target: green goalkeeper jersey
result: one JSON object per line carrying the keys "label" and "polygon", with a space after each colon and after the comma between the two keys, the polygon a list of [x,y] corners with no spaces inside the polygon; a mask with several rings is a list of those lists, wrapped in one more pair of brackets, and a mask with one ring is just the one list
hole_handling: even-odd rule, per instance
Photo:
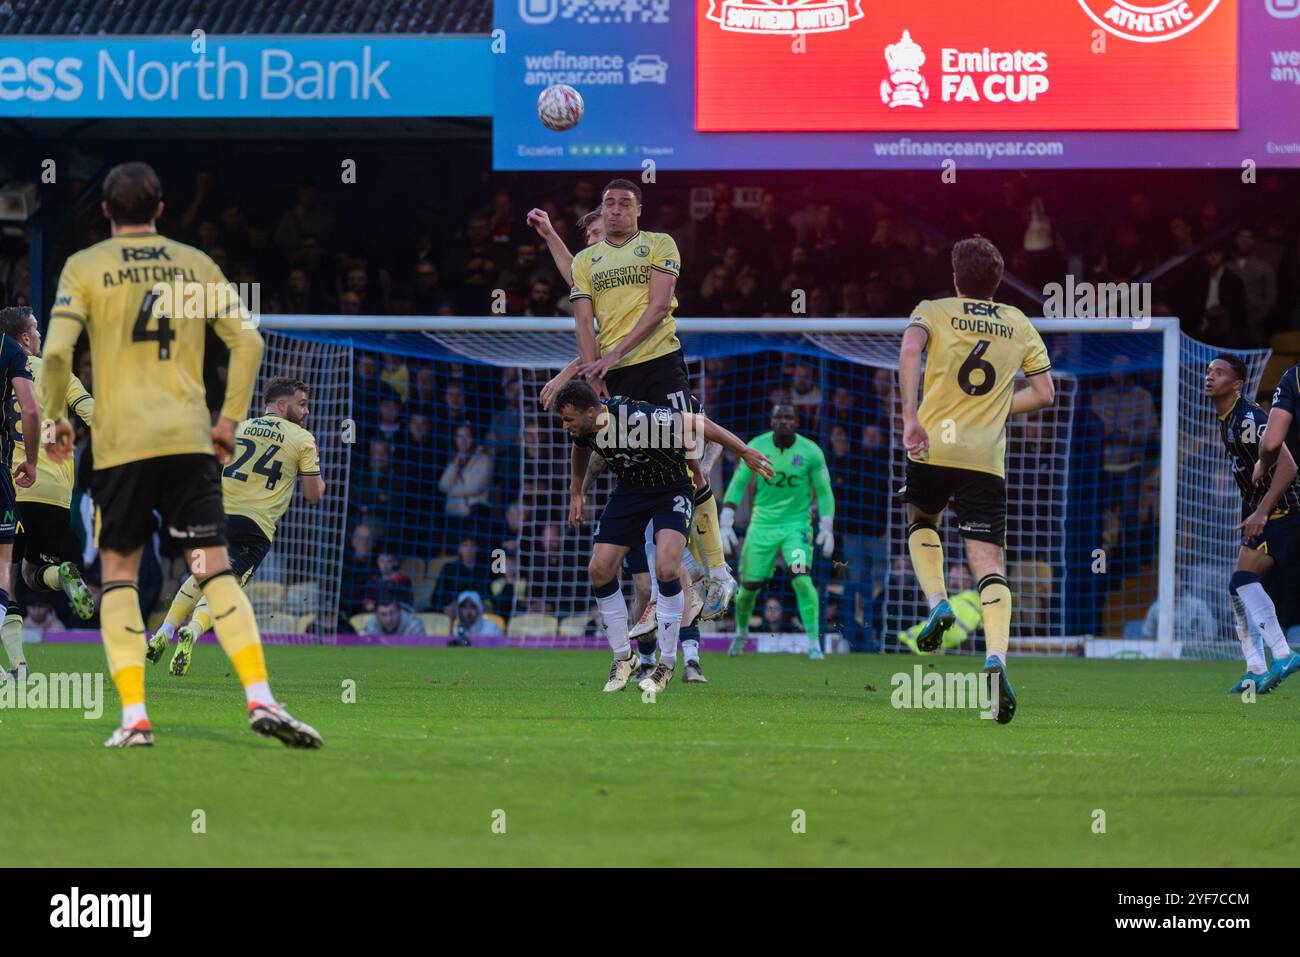
{"label": "green goalkeeper jersey", "polygon": [[[785,449],[777,448],[771,431],[754,438],[749,444],[770,459],[775,473],[770,482],[758,482],[750,521],[768,526],[809,524],[813,495],[815,491],[820,518],[834,518],[834,499],[824,454],[816,442],[796,433],[793,443]],[[724,503],[738,507],[753,476],[752,471],[742,459],[725,493]]]}

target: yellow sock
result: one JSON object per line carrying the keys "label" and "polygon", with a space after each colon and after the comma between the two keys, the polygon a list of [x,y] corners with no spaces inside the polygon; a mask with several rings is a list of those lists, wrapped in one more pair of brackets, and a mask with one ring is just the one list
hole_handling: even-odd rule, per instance
{"label": "yellow sock", "polygon": [[111,677],[118,690],[124,715],[123,726],[131,726],[145,718],[144,699],[145,628],[139,605],[139,598],[136,584],[132,582],[110,582],[105,584],[101,599],[100,612],[103,638]]}
{"label": "yellow sock", "polygon": [[711,569],[723,566],[725,562],[722,540],[720,536],[717,503],[711,489],[707,485],[696,493],[693,515],[693,527],[707,568]]}
{"label": "yellow sock", "polygon": [[212,626],[212,620],[209,604],[206,597],[199,599],[189,623],[195,628],[197,636],[203,636]]}
{"label": "yellow sock", "polygon": [[978,585],[987,653],[991,655],[996,654],[1002,657],[1004,662],[1009,643],[1009,631],[1012,609],[1012,595],[1006,578],[1000,574],[989,574],[980,579]]}
{"label": "yellow sock", "polygon": [[947,597],[944,573],[943,549],[936,527],[920,522],[915,522],[908,528],[907,537],[908,548],[914,572],[923,593],[927,599],[935,595]]}
{"label": "yellow sock", "polygon": [[25,662],[21,635],[23,623],[23,616],[14,610],[7,613],[0,628],[0,642],[3,646],[9,659],[9,668],[16,669],[20,664]]}
{"label": "yellow sock", "polygon": [[58,565],[47,564],[40,570],[39,577],[40,582],[50,591],[60,591],[63,587],[60,579]]}
{"label": "yellow sock", "polygon": [[195,577],[191,575],[182,584],[172,602],[164,622],[173,631],[185,623],[201,598],[201,592],[200,587]]}
{"label": "yellow sock", "polygon": [[209,602],[211,615],[219,643],[231,661],[242,684],[246,689],[255,684],[266,685],[267,673],[259,632],[251,605],[233,573],[228,570],[217,574],[201,583],[203,595]]}

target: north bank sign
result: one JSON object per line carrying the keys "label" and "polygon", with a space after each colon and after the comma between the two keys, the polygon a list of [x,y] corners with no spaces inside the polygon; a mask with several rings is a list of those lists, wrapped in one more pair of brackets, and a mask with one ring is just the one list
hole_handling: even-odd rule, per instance
{"label": "north bank sign", "polygon": [[492,69],[488,44],[482,37],[275,36],[243,37],[178,36],[153,38],[32,38],[0,40],[0,116],[37,118],[326,116],[341,117],[422,116],[487,116],[492,114]]}

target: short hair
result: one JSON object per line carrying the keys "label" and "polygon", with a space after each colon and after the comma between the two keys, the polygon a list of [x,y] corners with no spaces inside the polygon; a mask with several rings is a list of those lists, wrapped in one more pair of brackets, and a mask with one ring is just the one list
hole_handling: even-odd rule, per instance
{"label": "short hair", "polygon": [[609,182],[601,193],[602,201],[608,192],[615,189],[629,191],[633,194],[638,205],[642,203],[642,196],[640,188],[632,181],[620,178]]}
{"label": "short hair", "polygon": [[28,329],[30,324],[35,317],[31,306],[9,306],[0,309],[0,332],[12,338],[16,338],[24,334]]}
{"label": "short hair", "polygon": [[162,189],[158,175],[149,164],[137,161],[120,164],[112,168],[106,176],[103,185],[103,198],[112,221],[119,225],[146,225],[154,220],[157,207],[162,198]]}
{"label": "short hair", "polygon": [[976,234],[970,238],[961,240],[954,245],[952,253],[952,263],[956,284],[961,295],[981,299],[991,299],[1001,282],[1004,270],[1003,258],[994,244],[980,235]]}
{"label": "short hair", "polygon": [[578,229],[584,232],[597,220],[601,217],[601,212],[598,208],[589,211],[579,218],[575,224]]}
{"label": "short hair", "polygon": [[1212,361],[1223,361],[1231,367],[1237,379],[1244,382],[1247,377],[1247,366],[1243,359],[1238,355],[1231,353],[1224,352],[1216,355]]}
{"label": "short hair", "polygon": [[269,381],[264,390],[264,402],[269,404],[283,397],[291,397],[299,391],[309,393],[308,387],[302,379],[288,377],[275,377]]}
{"label": "short hair", "polygon": [[570,405],[581,412],[598,407],[600,403],[594,388],[587,381],[580,379],[573,379],[562,386],[555,398],[554,408],[559,412],[566,405]]}

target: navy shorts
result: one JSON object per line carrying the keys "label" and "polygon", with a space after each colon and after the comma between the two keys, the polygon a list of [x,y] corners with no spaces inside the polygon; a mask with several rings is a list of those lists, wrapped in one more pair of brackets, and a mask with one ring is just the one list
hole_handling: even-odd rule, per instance
{"label": "navy shorts", "polygon": [[688,480],[663,489],[632,489],[616,487],[597,522],[593,539],[597,543],[608,543],[643,551],[647,524],[653,523],[655,533],[665,529],[672,529],[687,537],[689,532],[693,509],[694,490]]}
{"label": "navy shorts", "polygon": [[0,477],[0,544],[10,544],[14,542],[18,521],[18,514],[16,498],[16,491],[12,476],[8,469],[4,469]]}

